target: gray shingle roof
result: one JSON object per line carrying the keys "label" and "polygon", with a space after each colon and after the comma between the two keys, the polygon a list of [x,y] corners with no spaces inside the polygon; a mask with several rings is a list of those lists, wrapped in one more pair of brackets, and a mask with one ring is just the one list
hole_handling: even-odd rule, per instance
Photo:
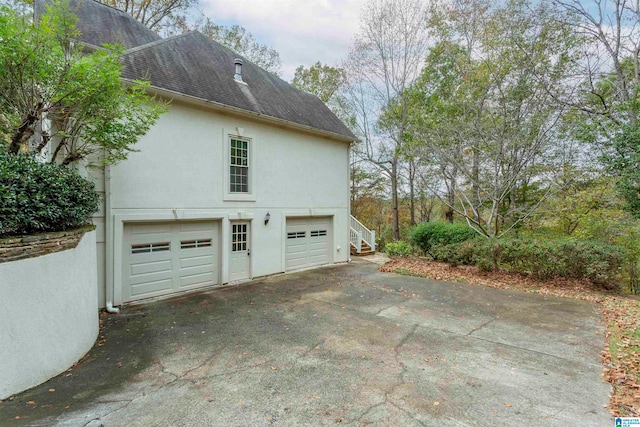
{"label": "gray shingle roof", "polygon": [[[70,0],[69,5],[71,9],[78,18],[76,27],[81,33],[80,40],[94,46],[101,46],[105,44],[119,44],[127,48],[132,48],[162,39],[156,33],[139,23],[131,16],[125,12],[108,6],[93,0]],[[47,0],[35,0],[34,9],[36,19],[46,12]]]}
{"label": "gray shingle roof", "polygon": [[[245,85],[234,81],[234,60],[241,57],[229,49],[195,31],[181,35],[163,39],[126,13],[93,0],[70,0],[70,6],[78,18],[77,29],[81,32],[80,41],[95,46],[117,43],[129,49],[122,56],[123,68],[122,77],[126,79],[148,79],[152,86],[206,101],[222,104],[243,110],[336,134],[347,140],[356,140],[355,136],[317,97],[297,89],[272,74],[243,58],[242,74]],[[34,8],[36,19],[46,11],[47,0],[36,0]]]}
{"label": "gray shingle roof", "polygon": [[326,106],[319,98],[293,87],[284,81],[243,58],[242,77],[246,85],[234,81],[234,59],[240,57],[232,51],[198,32],[196,31],[165,39],[127,51],[122,58],[124,66],[123,77],[129,79],[148,78],[153,86],[209,101],[215,102],[340,135],[349,139],[357,139],[350,131]]}

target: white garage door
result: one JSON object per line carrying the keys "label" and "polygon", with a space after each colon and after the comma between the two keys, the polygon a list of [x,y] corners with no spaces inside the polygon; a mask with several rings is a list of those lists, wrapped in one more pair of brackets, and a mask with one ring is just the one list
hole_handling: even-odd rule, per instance
{"label": "white garage door", "polygon": [[331,217],[322,217],[320,218],[287,218],[286,224],[286,250],[285,255],[287,271],[327,264],[331,262],[330,252],[332,231],[331,233]]}
{"label": "white garage door", "polygon": [[219,275],[219,223],[199,221],[193,222],[151,223],[145,224],[125,224],[123,242],[123,302],[164,295],[176,292],[217,284]]}

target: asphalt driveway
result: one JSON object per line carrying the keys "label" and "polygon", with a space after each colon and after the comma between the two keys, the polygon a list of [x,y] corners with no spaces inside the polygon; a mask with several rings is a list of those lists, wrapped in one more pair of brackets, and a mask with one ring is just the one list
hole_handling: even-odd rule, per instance
{"label": "asphalt driveway", "polygon": [[599,354],[603,346],[603,325],[592,304],[568,299],[441,282],[377,272],[377,266],[361,259],[350,264],[279,276],[172,299],[124,308],[119,315],[104,316],[104,335],[92,351],[71,370],[38,387],[0,403],[0,425],[139,426],[382,425],[386,426],[443,425],[609,426],[614,424],[603,408],[608,400],[609,386],[602,380]]}

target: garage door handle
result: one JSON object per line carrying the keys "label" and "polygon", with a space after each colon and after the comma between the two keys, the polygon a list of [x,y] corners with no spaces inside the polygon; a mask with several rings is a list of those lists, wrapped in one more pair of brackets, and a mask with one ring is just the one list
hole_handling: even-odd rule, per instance
{"label": "garage door handle", "polygon": [[248,256],[250,256],[250,250],[248,250],[247,253]]}

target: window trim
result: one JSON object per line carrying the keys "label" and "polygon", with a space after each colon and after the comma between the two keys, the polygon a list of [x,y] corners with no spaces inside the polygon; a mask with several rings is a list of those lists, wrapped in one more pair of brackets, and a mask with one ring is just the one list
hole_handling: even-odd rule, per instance
{"label": "window trim", "polygon": [[[224,148],[223,156],[224,162],[224,177],[223,182],[224,188],[223,195],[223,201],[256,201],[255,190],[255,159],[254,139],[249,136],[236,134],[227,132],[223,130],[223,135],[224,143],[222,144]],[[248,192],[231,192],[230,184],[231,166],[231,140],[239,140],[247,142],[247,152],[248,160],[247,164],[248,174]]]}

